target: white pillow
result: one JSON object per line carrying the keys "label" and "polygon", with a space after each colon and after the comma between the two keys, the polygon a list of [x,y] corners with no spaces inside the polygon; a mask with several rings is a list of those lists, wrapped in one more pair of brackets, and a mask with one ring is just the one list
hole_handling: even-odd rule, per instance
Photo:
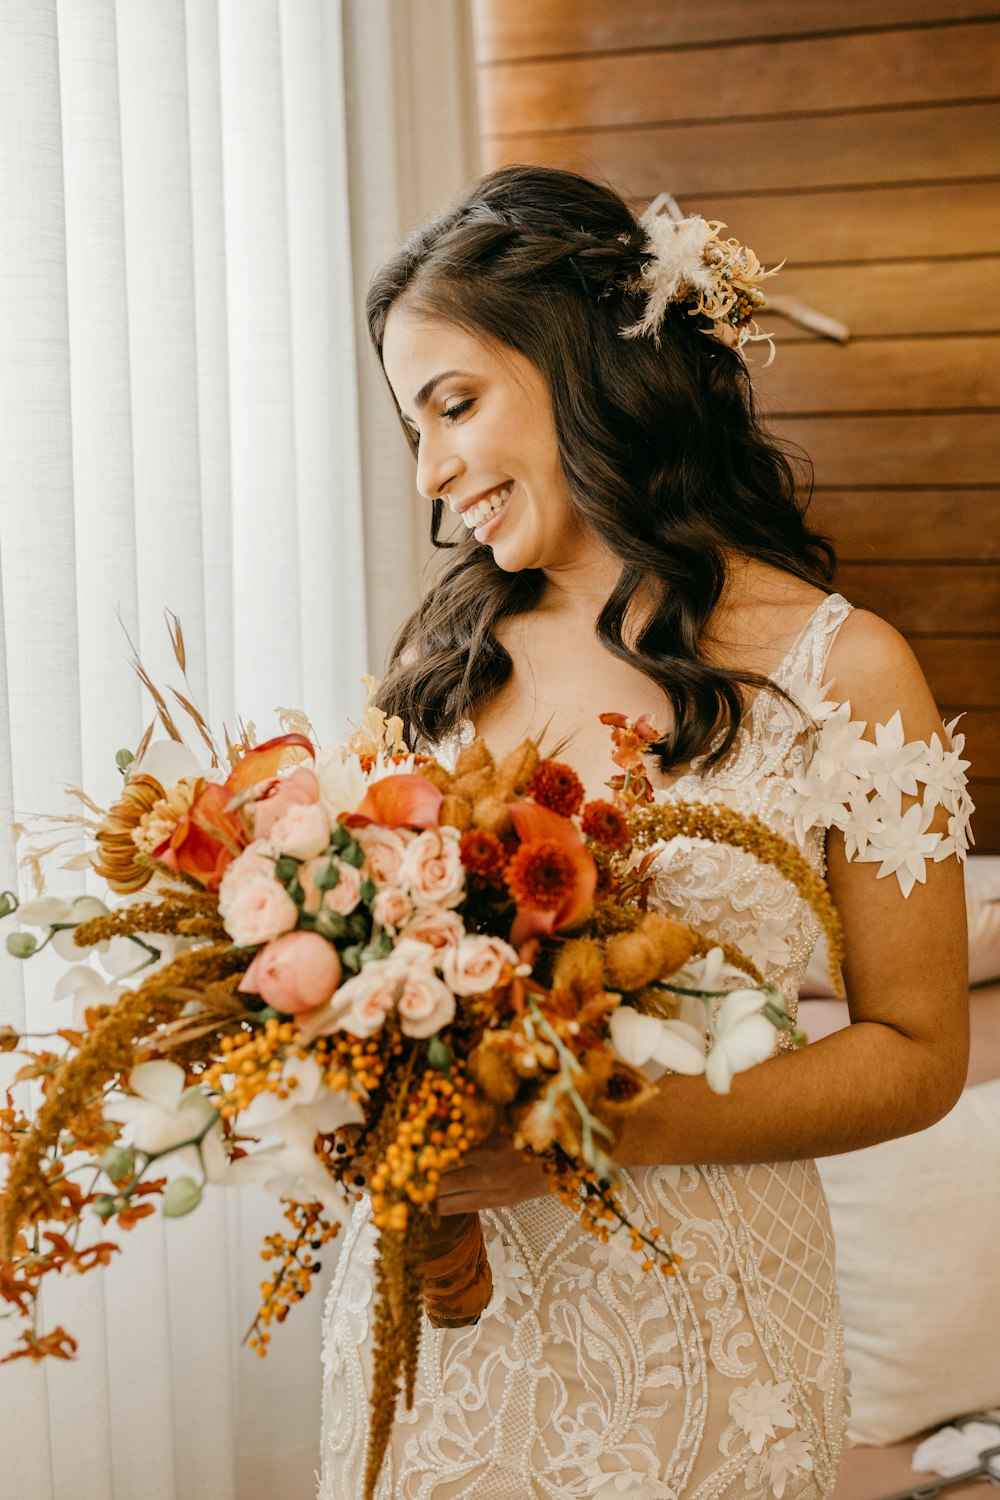
{"label": "white pillow", "polygon": [[849,1435],[862,1444],[891,1444],[964,1413],[1000,1404],[1000,1079],[966,1089],[950,1115],[924,1131],[859,1151],[822,1159],[818,1164],[830,1207],[836,1243],[837,1276],[846,1328],[846,1359],[851,1374]]}
{"label": "white pillow", "polygon": [[[969,959],[969,983],[973,985],[989,982],[1000,977],[1000,856],[970,855],[965,864],[965,890],[968,925]],[[834,993],[830,983],[825,936],[821,935],[808,964],[799,992],[802,998],[831,998]]]}

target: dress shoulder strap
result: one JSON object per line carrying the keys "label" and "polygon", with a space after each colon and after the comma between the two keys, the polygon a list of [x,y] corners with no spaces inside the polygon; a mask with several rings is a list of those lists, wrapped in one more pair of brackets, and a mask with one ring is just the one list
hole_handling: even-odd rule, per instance
{"label": "dress shoulder strap", "polygon": [[836,633],[855,607],[841,595],[833,592],[823,600],[806,623],[775,675],[785,687],[794,680],[813,688],[819,688],[822,684],[828,658]]}

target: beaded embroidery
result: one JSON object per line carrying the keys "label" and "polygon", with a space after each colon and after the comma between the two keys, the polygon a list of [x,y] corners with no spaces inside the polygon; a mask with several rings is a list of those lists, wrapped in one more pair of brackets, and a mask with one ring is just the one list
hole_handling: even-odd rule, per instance
{"label": "beaded embroidery", "polygon": [[[659,1226],[684,1263],[676,1282],[641,1274],[626,1244],[597,1242],[554,1197],[483,1214],[496,1295],[476,1329],[425,1330],[413,1412],[400,1414],[377,1500],[674,1500],[822,1500],[833,1488],[844,1428],[843,1338],[833,1270],[833,1242],[823,1193],[813,1161],[723,1167],[666,1165],[627,1173],[623,1191],[634,1222]],[[838,824],[862,855],[890,844],[893,798],[916,781],[952,810],[954,853],[965,851],[968,806],[962,786],[961,736],[911,756],[891,718],[870,752],[845,753],[860,740],[847,707],[828,704],[821,687],[830,643],[852,606],[833,594],[822,602],[775,676],[820,723],[818,734],[804,733],[799,713],[770,694],[758,694],[725,762],[703,773],[697,763],[660,796],[720,800],[759,817],[799,845],[816,870],[824,869],[826,827]],[[810,910],[782,878],[741,851],[678,837],[665,844],[656,862],[651,906],[684,912],[707,934],[744,948],[795,1008],[798,985],[819,932]],[[322,1472],[317,1500],[339,1500],[361,1493],[370,1371],[371,1224],[366,1201],[351,1225],[328,1299],[324,1351]],[[468,723],[437,754],[454,757],[474,732]],[[823,778],[836,778],[849,803],[823,801]],[[935,859],[953,851],[943,840],[918,852]]]}

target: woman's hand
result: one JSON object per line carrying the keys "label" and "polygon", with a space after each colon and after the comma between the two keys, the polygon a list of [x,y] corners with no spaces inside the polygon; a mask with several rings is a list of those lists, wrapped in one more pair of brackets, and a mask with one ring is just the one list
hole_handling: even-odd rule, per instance
{"label": "woman's hand", "polygon": [[527,1160],[512,1146],[509,1136],[496,1129],[482,1144],[467,1153],[464,1165],[443,1172],[439,1183],[438,1206],[442,1216],[509,1206],[547,1194],[552,1180],[544,1171],[540,1161]]}

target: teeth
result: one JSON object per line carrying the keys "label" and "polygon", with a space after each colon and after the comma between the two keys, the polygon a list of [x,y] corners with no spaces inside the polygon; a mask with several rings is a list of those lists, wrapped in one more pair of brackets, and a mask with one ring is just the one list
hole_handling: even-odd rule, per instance
{"label": "teeth", "polygon": [[493,515],[497,513],[510,496],[512,486],[509,485],[494,492],[490,496],[464,511],[462,515],[465,524],[471,530],[480,526]]}

